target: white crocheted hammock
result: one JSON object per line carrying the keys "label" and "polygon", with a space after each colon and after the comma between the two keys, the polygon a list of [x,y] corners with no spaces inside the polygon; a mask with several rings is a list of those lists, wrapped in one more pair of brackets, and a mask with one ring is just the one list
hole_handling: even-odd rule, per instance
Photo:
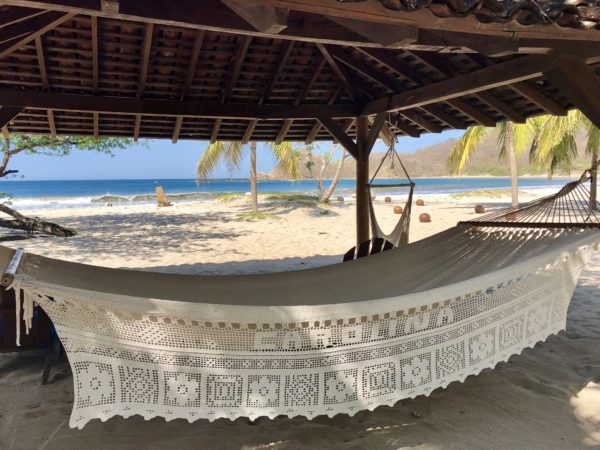
{"label": "white crocheted hammock", "polygon": [[[106,420],[114,415],[187,420],[247,417],[306,416],[349,414],[424,394],[489,368],[565,327],[567,310],[577,278],[600,239],[597,228],[484,228],[464,224],[410,245],[356,261],[315,269],[273,274],[238,276],[189,276],[100,268],[24,254],[12,286],[22,294],[24,318],[29,324],[34,301],[49,313],[67,353],[74,377],[74,401],[70,426],[81,428],[91,419]],[[0,264],[8,264],[15,251],[0,247]]]}

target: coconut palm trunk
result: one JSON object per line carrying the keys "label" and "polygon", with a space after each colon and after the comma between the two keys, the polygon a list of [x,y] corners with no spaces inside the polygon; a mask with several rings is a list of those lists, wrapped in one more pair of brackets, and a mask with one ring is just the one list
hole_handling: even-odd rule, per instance
{"label": "coconut palm trunk", "polygon": [[250,176],[251,198],[251,204],[253,212],[258,212],[257,182],[256,156],[256,142],[252,140],[251,144],[250,159]]}
{"label": "coconut palm trunk", "polygon": [[340,178],[346,155],[346,151],[343,147],[341,157],[338,163],[334,176],[330,185],[327,189],[323,191],[322,180],[322,172],[319,182],[320,182],[319,191],[320,193],[319,198],[319,202],[327,202],[335,190],[337,185]]}

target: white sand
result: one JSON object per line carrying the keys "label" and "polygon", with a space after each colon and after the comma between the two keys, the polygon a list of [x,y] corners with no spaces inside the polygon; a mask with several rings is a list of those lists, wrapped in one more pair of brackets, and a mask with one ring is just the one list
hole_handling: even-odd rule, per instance
{"label": "white sand", "polygon": [[[189,423],[179,420],[168,423],[159,418],[146,423],[140,418],[90,422],[82,431],[67,428],[72,398],[72,379],[65,359],[54,367],[50,384],[43,387],[38,384],[44,355],[38,351],[15,355],[0,355],[0,448],[171,448],[230,449],[354,448],[377,449],[420,448],[497,448],[574,449],[600,446],[600,255],[595,258],[577,288],[569,314],[567,331],[480,375],[435,391],[431,396],[399,402],[394,408],[382,407],[373,412],[362,412],[352,418],[341,415],[334,418],[257,420],[254,424],[246,420]],[[80,230],[80,235],[70,239],[40,238],[11,242],[10,246],[24,246],[28,251],[69,260],[101,265],[189,273],[241,273],[296,269],[338,262],[341,254],[354,244],[354,208],[350,202],[332,204],[323,215],[317,207],[262,202],[262,211],[278,215],[279,219],[247,220],[237,217],[249,208],[243,200],[230,203],[180,203],[162,210],[150,205],[104,207],[37,211],[33,213]],[[423,238],[474,216],[473,204],[484,203],[488,209],[506,205],[507,199],[475,199],[453,200],[444,195],[424,196],[426,207],[414,207],[411,240]],[[390,228],[397,217],[392,212],[393,204],[378,202],[377,209],[384,225]],[[418,213],[429,212],[433,223],[418,223]]]}

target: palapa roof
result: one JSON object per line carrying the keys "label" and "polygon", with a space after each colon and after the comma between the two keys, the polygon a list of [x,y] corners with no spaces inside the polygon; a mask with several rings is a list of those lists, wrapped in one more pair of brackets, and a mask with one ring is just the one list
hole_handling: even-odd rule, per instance
{"label": "palapa roof", "polygon": [[158,0],[149,3],[136,0],[8,0],[0,8],[0,122],[12,132],[125,136],[172,139],[300,141],[327,140],[343,129],[353,136],[355,116],[385,114],[384,138],[390,139],[393,134],[418,136],[422,133],[464,128],[474,124],[492,125],[501,120],[524,121],[528,116],[545,113],[564,114],[581,95],[569,77],[584,70],[587,83],[595,83],[600,53],[599,7],[592,3],[473,0],[366,0],[360,3],[331,0]]}

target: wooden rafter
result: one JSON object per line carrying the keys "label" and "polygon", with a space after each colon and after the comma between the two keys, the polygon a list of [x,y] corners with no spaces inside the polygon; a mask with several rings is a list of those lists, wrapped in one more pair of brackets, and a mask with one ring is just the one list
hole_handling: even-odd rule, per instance
{"label": "wooden rafter", "polygon": [[232,65],[229,79],[221,99],[221,103],[227,101],[233,90],[236,84],[249,47],[253,38],[246,36],[239,38],[238,45],[232,60]]}
{"label": "wooden rafter", "polygon": [[339,47],[329,46],[327,48],[328,53],[335,58],[362,75],[367,78],[382,86],[391,92],[398,92],[398,87],[394,80],[392,80],[384,74],[377,70],[372,66],[357,58]]}
{"label": "wooden rafter", "polygon": [[402,121],[400,115],[394,124],[394,126],[408,136],[412,137],[417,138],[420,136],[420,132],[412,127],[412,126],[406,124]]}
{"label": "wooden rafter", "polygon": [[[42,40],[41,36],[39,36],[34,39],[36,50],[36,54],[43,88],[47,91],[51,90],[50,89],[50,84],[48,76],[47,69],[44,52]],[[46,112],[48,123],[49,130],[52,137],[56,137],[56,124],[54,116],[54,113],[52,109],[47,109]]]}
{"label": "wooden rafter", "polygon": [[[313,64],[305,81],[299,93],[294,101],[293,106],[296,107],[303,102],[321,73],[326,63],[325,59],[321,57],[317,57]],[[287,119],[277,135],[275,142],[278,146],[284,140],[293,123],[293,119]]]}
{"label": "wooden rafter", "polygon": [[448,100],[448,104],[460,111],[472,119],[476,122],[487,127],[492,127],[496,125],[495,120],[491,118],[480,110],[472,106],[461,99],[457,98]]}
{"label": "wooden rafter", "polygon": [[435,133],[439,133],[444,130],[438,125],[426,119],[413,110],[407,111],[402,111],[402,115],[409,119],[411,121],[418,125],[422,128],[429,132]]}
{"label": "wooden rafter", "polygon": [[567,114],[567,110],[544,94],[535,87],[525,82],[519,82],[510,85],[511,88],[524,97],[541,108],[549,114],[562,116]]}
{"label": "wooden rafter", "polygon": [[591,68],[585,62],[578,58],[567,55],[560,55],[557,68],[545,74],[546,78],[556,87],[578,108],[583,112],[596,127],[600,128],[600,82],[598,77]]}
{"label": "wooden rafter", "polygon": [[99,84],[99,44],[98,21],[98,17],[91,17],[91,26],[92,48],[92,83],[94,94],[98,94]]}
{"label": "wooden rafter", "polygon": [[330,20],[374,42],[390,48],[401,48],[414,43],[418,40],[418,28],[410,25],[403,26],[384,24],[377,24],[375,27],[372,22],[368,22],[340,17],[331,17]]}
{"label": "wooden rafter", "polygon": [[339,125],[332,119],[324,116],[319,118],[319,120],[322,124],[330,133],[341,145],[345,147],[348,152],[356,159],[359,157],[358,150],[356,143],[347,135],[346,130]]}
{"label": "wooden rafter", "polygon": [[371,125],[367,139],[366,147],[370,153],[385,124],[387,113],[378,113],[375,117]]}
{"label": "wooden rafter", "polygon": [[36,16],[23,22],[19,22],[7,28],[0,30],[0,60],[16,50],[24,46],[45,33],[73,17],[73,13],[63,13],[51,11],[44,14]]}
{"label": "wooden rafter", "polygon": [[552,69],[556,63],[553,59],[543,56],[533,55],[514,59],[449,79],[438,82],[402,93],[368,102],[362,111],[362,115],[370,115],[381,111],[392,110],[405,110],[438,102],[445,101],[499,87],[542,76],[543,72]]}
{"label": "wooden rafter", "polygon": [[218,135],[220,129],[222,124],[222,119],[220,118],[216,118],[211,132],[210,142],[212,143],[216,142]]}
{"label": "wooden rafter", "polygon": [[2,106],[0,109],[0,128],[7,127],[15,118],[17,116],[22,112],[24,108],[18,107]]}
{"label": "wooden rafter", "polygon": [[98,140],[100,131],[99,118],[99,113],[95,112],[93,114],[93,135],[96,140],[97,138]]}
{"label": "wooden rafter", "polygon": [[[151,23],[147,23],[145,29],[141,54],[140,58],[141,58],[138,88],[138,97],[139,99],[143,98],[145,91],[148,73],[148,69],[152,45],[152,38],[154,25]],[[134,123],[134,141],[137,142],[139,138],[141,123],[141,114],[137,114]]]}
{"label": "wooden rafter", "polygon": [[[288,41],[283,44],[278,60],[279,61],[272,76],[270,77],[268,82],[264,89],[261,97],[257,103],[261,105],[267,102],[269,97],[270,97],[274,87],[282,72],[294,47],[294,41]],[[253,120],[248,123],[242,139],[242,143],[245,144],[249,141],[257,125],[257,121]]]}
{"label": "wooden rafter", "polygon": [[317,47],[322,54],[332,70],[338,79],[342,84],[345,88],[348,93],[355,102],[361,101],[361,97],[352,84],[335,58],[331,54],[328,48],[321,44],[316,44]]}
{"label": "wooden rafter", "polygon": [[275,34],[281,33],[288,25],[288,16],[289,10],[282,8],[277,8],[267,5],[255,5],[242,0],[220,0],[226,5],[251,25],[257,30],[264,33]]}
{"label": "wooden rafter", "polygon": [[[184,100],[188,94],[191,87],[198,63],[205,34],[203,30],[198,30],[195,34],[193,47],[192,48],[192,53],[190,59],[181,93],[181,100]],[[178,141],[183,123],[183,117],[176,117],[175,124],[171,139],[174,144]]]}
{"label": "wooden rafter", "polygon": [[[315,139],[322,127],[321,121],[316,120],[314,124],[305,141],[306,145],[310,145]],[[344,91],[344,86],[340,85],[333,94],[328,101],[328,105],[332,105],[340,98]]]}
{"label": "wooden rafter", "polygon": [[0,28],[5,28],[18,23],[46,13],[46,11],[44,10],[25,8],[19,8],[13,7],[7,11],[3,11],[0,16],[1,21]]}
{"label": "wooden rafter", "polygon": [[[408,79],[413,83],[419,86],[424,86],[434,83],[410,67],[391,56],[384,49],[358,49],[363,53],[381,63],[389,69]],[[440,107],[433,105],[428,105],[421,108],[426,112],[453,128],[460,129],[466,128],[466,126],[462,121],[447,113]]]}

